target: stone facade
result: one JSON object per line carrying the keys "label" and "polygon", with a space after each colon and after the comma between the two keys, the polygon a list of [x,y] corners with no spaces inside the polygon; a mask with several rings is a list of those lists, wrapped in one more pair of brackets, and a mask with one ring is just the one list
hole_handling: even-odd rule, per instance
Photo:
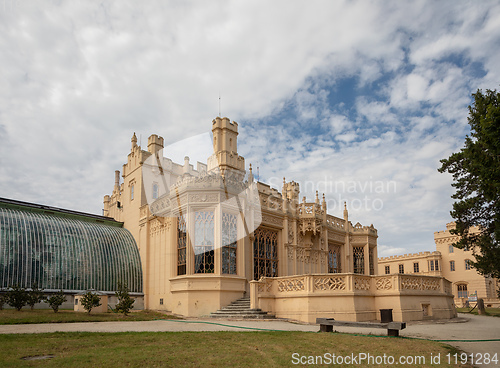
{"label": "stone facade", "polygon": [[474,261],[474,255],[472,251],[455,248],[451,245],[458,240],[458,236],[450,233],[450,230],[454,229],[455,224],[453,222],[446,224],[446,230],[434,232],[434,238],[436,247],[436,251],[379,258],[378,263],[378,270],[379,274],[391,274],[396,273],[430,275],[442,276],[452,283],[452,292],[457,306],[463,306],[467,300],[469,294],[477,294],[477,297],[485,299],[485,304],[487,305],[500,307],[500,301],[497,297],[496,291],[498,288],[498,280],[481,275],[469,264],[470,260]]}
{"label": "stone facade", "polygon": [[[377,271],[377,230],[372,226],[353,225],[349,220],[346,207],[342,218],[328,214],[324,194],[321,200],[317,192],[314,201],[299,200],[299,183],[284,180],[281,191],[254,180],[251,164],[246,171],[245,160],[237,152],[238,123],[219,117],[212,121],[213,151],[206,164],[198,162],[195,169],[187,156],[182,166],[163,156],[163,138],[153,135],[149,137],[147,151],[141,149],[134,133],[130,152],[122,171],[123,184],[117,171],[113,193],[104,197],[104,214],[122,222],[136,239],[141,256],[144,273],[145,308],[170,310],[175,313],[188,316],[201,316],[209,314],[250,293],[253,283],[294,275],[347,274],[366,275],[368,281]],[[376,319],[375,304],[365,303],[359,298],[354,309],[371,311],[364,316],[353,314],[358,319]],[[269,294],[259,295],[258,288],[252,294],[252,303],[266,308],[264,300]],[[314,314],[307,313],[307,321]]]}

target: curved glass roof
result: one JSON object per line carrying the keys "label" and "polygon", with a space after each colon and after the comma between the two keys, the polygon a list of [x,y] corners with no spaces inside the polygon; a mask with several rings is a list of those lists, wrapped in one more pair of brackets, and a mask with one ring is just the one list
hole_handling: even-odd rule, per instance
{"label": "curved glass roof", "polygon": [[82,291],[92,289],[99,291],[112,292],[116,291],[118,282],[126,283],[131,292],[142,293],[142,272],[139,252],[134,239],[129,231],[119,226],[76,218],[54,215],[33,211],[27,211],[0,207],[0,287],[5,288],[17,284],[28,289],[34,283],[46,290]]}

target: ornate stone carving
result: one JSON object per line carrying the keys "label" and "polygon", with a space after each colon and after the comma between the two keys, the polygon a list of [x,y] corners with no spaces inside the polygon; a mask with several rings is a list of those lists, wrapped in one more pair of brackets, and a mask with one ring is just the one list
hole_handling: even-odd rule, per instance
{"label": "ornate stone carving", "polygon": [[276,225],[280,227],[283,227],[283,220],[282,218],[266,215],[262,215],[262,222],[268,224]]}
{"label": "ornate stone carving", "polygon": [[392,289],[392,282],[391,278],[393,277],[381,277],[376,279],[376,289],[379,290],[388,290]]}
{"label": "ornate stone carving", "polygon": [[190,194],[189,197],[189,202],[218,202],[219,200],[219,194],[215,193],[208,193],[210,194],[202,193],[196,193],[194,194]]}
{"label": "ornate stone carving", "polygon": [[357,290],[370,290],[371,280],[368,276],[368,278],[360,276],[354,276],[354,289]]}
{"label": "ornate stone carving", "polygon": [[345,276],[339,276],[319,277],[315,276],[314,279],[314,290],[345,290]]}
{"label": "ornate stone carving", "polygon": [[301,291],[305,290],[305,280],[304,276],[299,278],[294,278],[283,280],[277,280],[278,284],[278,291],[280,292]]}

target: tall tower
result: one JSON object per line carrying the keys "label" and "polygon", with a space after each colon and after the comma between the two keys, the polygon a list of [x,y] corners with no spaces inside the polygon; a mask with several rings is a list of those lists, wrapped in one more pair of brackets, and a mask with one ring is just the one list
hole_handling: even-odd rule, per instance
{"label": "tall tower", "polygon": [[213,143],[214,153],[208,160],[208,170],[213,170],[217,168],[220,170],[221,175],[225,176],[229,172],[235,173],[239,176],[243,176],[245,172],[245,165],[244,158],[238,155],[237,148],[238,125],[235,121],[231,122],[227,117],[222,118],[218,117],[212,121]]}

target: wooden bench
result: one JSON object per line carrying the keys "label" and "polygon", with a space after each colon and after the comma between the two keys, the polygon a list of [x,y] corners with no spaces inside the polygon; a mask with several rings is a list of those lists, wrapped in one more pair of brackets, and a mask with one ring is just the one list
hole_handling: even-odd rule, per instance
{"label": "wooden bench", "polygon": [[367,322],[357,322],[341,321],[337,321],[332,318],[317,318],[316,323],[320,325],[320,332],[333,332],[333,326],[359,327],[368,328],[378,328],[387,329],[388,336],[399,336],[399,331],[406,328],[406,322],[391,322],[387,323]]}

